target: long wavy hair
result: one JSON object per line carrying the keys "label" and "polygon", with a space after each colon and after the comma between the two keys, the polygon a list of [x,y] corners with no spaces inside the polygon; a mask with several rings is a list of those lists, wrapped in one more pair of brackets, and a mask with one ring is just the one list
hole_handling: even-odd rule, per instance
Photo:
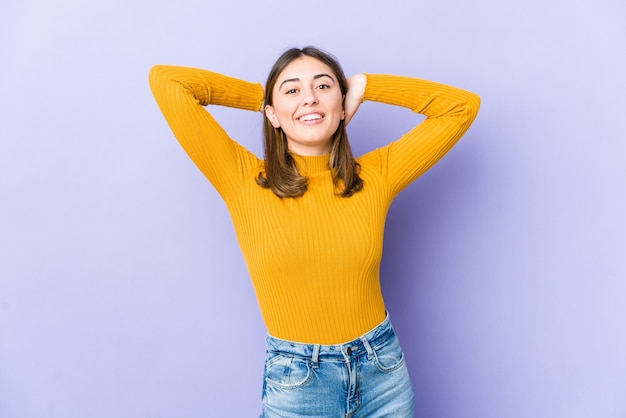
{"label": "long wavy hair", "polygon": [[[286,136],[282,128],[275,128],[265,116],[263,126],[264,144],[265,172],[259,173],[257,184],[264,188],[271,189],[276,196],[283,197],[301,197],[308,189],[308,179],[299,173],[295,162],[288,151],[288,145]],[[349,197],[363,188],[363,182],[359,175],[360,167],[353,157],[346,130],[345,121],[341,120],[337,129],[331,139],[329,166],[331,172],[337,195],[344,197]],[[330,54],[317,48],[309,46],[301,49],[293,48],[286,50],[277,60],[269,73],[264,90],[264,105],[273,105],[273,90],[280,74],[291,62],[303,56],[312,57],[327,65],[333,72],[337,79],[344,99],[346,95],[348,87],[345,75],[338,61]]]}

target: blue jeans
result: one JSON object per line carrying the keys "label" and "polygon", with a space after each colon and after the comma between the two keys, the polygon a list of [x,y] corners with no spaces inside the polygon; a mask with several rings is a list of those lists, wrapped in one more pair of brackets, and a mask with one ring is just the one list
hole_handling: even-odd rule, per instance
{"label": "blue jeans", "polygon": [[298,417],[343,418],[377,418],[381,417],[412,418],[414,409],[413,391],[402,351],[388,316],[385,320],[375,328],[352,342],[336,345],[303,344],[278,339],[268,335],[266,340],[267,350],[263,389],[263,413],[260,418],[294,418]]}

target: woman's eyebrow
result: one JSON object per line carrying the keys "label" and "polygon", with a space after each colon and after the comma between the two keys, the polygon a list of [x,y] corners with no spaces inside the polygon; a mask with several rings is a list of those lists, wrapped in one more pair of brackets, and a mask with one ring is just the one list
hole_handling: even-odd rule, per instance
{"label": "woman's eyebrow", "polygon": [[335,81],[333,77],[332,76],[325,73],[321,73],[323,74],[318,74],[314,76],[314,79],[318,79],[323,77],[327,77],[331,79],[333,81]]}
{"label": "woman's eyebrow", "polygon": [[[318,74],[314,75],[313,79],[316,80],[323,77],[327,77],[334,81],[335,81],[333,77],[328,74],[324,73],[320,73],[322,74]],[[289,78],[291,79],[287,79],[281,82],[279,86],[279,89],[282,88],[283,84],[291,82],[299,82],[300,80],[300,78]]]}
{"label": "woman's eyebrow", "polygon": [[290,78],[292,79],[287,79],[281,82],[279,86],[279,90],[285,83],[293,82],[297,82],[301,80],[298,78]]}

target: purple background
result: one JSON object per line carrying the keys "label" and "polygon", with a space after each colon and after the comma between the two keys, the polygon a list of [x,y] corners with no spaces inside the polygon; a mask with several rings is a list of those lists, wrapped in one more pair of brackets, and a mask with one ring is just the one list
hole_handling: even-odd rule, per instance
{"label": "purple background", "polygon": [[[42,1],[4,0],[0,10],[0,418],[254,417],[259,416],[264,328],[224,204],[176,143],[151,97],[147,82],[148,69],[157,63],[197,66],[260,82],[284,47],[314,44],[337,54],[347,72],[384,72],[432,79],[477,91],[483,102],[479,117],[463,140],[435,167],[400,195],[389,214],[382,274],[387,304],[405,350],[414,384],[418,415],[431,418],[623,418],[626,414],[626,239],[624,98],[626,91],[626,6],[619,0],[529,1],[285,1]],[[406,110],[366,102],[349,128],[357,155],[394,139],[420,119]],[[212,109],[225,128],[252,151],[261,153],[261,115],[228,109]]]}

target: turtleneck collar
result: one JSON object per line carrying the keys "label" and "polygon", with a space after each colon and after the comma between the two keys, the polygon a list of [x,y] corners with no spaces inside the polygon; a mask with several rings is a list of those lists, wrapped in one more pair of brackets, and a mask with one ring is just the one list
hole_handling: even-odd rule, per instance
{"label": "turtleneck collar", "polygon": [[330,154],[323,155],[319,156],[303,156],[292,153],[290,153],[296,163],[298,170],[300,174],[306,176],[329,171],[329,164]]}

